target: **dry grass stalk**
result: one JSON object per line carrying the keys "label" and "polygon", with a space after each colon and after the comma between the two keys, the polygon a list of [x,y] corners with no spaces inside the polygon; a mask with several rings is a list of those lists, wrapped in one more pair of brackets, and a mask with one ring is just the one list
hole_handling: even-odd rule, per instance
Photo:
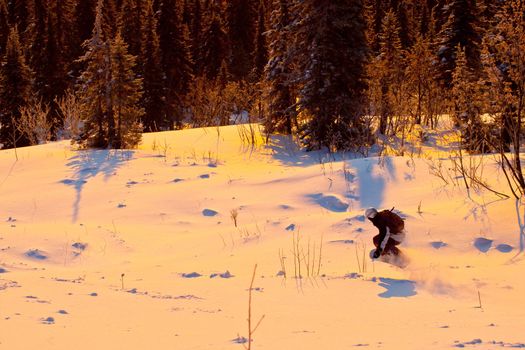
{"label": "dry grass stalk", "polygon": [[251,345],[253,341],[253,335],[263,320],[265,316],[264,313],[254,327],[252,327],[252,297],[253,285],[256,273],[257,268],[257,264],[255,264],[251,281],[249,291],[248,315],[248,320],[247,318],[248,326],[248,344],[247,346],[243,344],[244,348],[248,350],[251,350]]}

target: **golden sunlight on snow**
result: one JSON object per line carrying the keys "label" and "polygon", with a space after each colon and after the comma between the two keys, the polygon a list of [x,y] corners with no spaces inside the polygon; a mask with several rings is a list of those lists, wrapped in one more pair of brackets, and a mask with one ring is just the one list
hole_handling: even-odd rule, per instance
{"label": "golden sunlight on snow", "polygon": [[[515,200],[502,200],[485,191],[466,192],[450,173],[453,135],[431,132],[419,155],[412,138],[407,139],[405,156],[359,158],[348,154],[304,153],[287,137],[273,137],[267,146],[257,126],[247,125],[146,134],[138,150],[72,150],[67,141],[19,149],[17,162],[13,150],[0,151],[0,349],[241,349],[248,343],[248,308],[249,288],[255,263],[258,267],[251,292],[251,329],[265,315],[253,335],[252,349],[347,349],[361,346],[370,349],[424,349],[525,347],[523,328],[525,321],[525,283]],[[407,239],[400,247],[408,262],[406,268],[368,258],[376,230],[363,216],[365,207],[394,208],[406,219]],[[506,183],[489,157],[484,162],[489,181],[503,189]]]}

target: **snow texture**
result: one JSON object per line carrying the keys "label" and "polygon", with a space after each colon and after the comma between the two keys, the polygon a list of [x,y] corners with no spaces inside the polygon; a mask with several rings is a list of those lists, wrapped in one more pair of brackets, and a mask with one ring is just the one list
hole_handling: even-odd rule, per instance
{"label": "snow texture", "polygon": [[[252,327],[265,315],[253,336],[252,349],[429,349],[471,348],[476,349],[525,348],[524,325],[525,266],[516,212],[525,208],[512,199],[496,200],[490,191],[468,192],[460,186],[448,186],[431,174],[431,166],[441,163],[443,171],[454,168],[449,156],[460,139],[452,129],[426,130],[428,142],[422,144],[416,135],[407,135],[405,146],[414,157],[378,156],[372,148],[368,158],[349,153],[303,152],[291,136],[270,136],[268,143],[255,125],[256,145],[246,144],[240,137],[246,124],[207,129],[192,129],[146,134],[136,150],[75,150],[68,140],[16,150],[0,150],[0,349],[208,349],[237,350],[248,344],[248,299],[251,293]],[[369,259],[377,229],[363,215],[367,207],[399,210],[405,218],[407,238],[399,247],[406,260]],[[505,192],[506,181],[496,161],[486,157],[486,182]],[[237,222],[230,219],[231,210],[237,210]],[[166,153],[158,149],[159,143],[166,144]],[[255,264],[258,268],[250,290]]]}

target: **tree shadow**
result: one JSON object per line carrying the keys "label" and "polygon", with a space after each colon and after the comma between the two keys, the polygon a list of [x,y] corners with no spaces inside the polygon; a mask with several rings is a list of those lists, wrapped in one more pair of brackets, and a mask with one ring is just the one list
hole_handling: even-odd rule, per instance
{"label": "tree shadow", "polygon": [[337,197],[333,195],[326,195],[322,193],[308,195],[306,196],[310,198],[316,203],[325,209],[332,212],[338,212],[342,213],[346,212],[349,206],[348,204],[342,201]]}
{"label": "tree shadow", "polygon": [[387,290],[377,296],[384,298],[403,297],[410,297],[416,295],[417,293],[415,289],[416,283],[410,280],[403,280],[388,278],[379,278],[380,281],[379,285]]}
{"label": "tree shadow", "polygon": [[59,182],[74,188],[76,192],[76,196],[73,205],[72,222],[76,222],[78,218],[79,208],[83,189],[88,180],[96,177],[101,174],[104,176],[104,181],[107,181],[109,177],[115,174],[115,172],[123,163],[132,159],[135,151],[127,150],[83,150],[77,152],[75,156],[71,157],[66,165],[73,170],[73,176],[69,179],[65,179]]}
{"label": "tree shadow", "polygon": [[312,165],[320,163],[327,152],[325,151],[318,151],[304,152],[291,136],[287,135],[272,135],[269,139],[266,148],[272,151],[272,157],[285,165],[306,167]]}
{"label": "tree shadow", "polygon": [[[280,162],[284,165],[302,167],[333,162],[346,162],[344,167],[345,171],[345,180],[349,183],[358,182],[359,195],[351,193],[347,194],[347,198],[360,202],[361,208],[372,207],[382,207],[387,178],[397,182],[396,168],[392,157],[386,156],[378,158],[363,158],[360,154],[354,153],[346,153],[342,152],[332,153],[325,149],[323,150],[306,152],[302,150],[295,140],[290,135],[272,135],[269,139],[266,148],[272,152],[272,157]],[[375,171],[377,167],[380,171]]]}
{"label": "tree shadow", "polygon": [[516,199],[515,202],[516,212],[518,220],[519,232],[519,253],[523,253],[525,250],[525,209],[523,208],[523,204],[520,199]]}
{"label": "tree shadow", "polygon": [[[374,158],[363,159],[359,162],[354,162],[348,165],[352,166],[357,172],[357,179],[359,183],[359,199],[361,208],[366,208],[370,207],[381,208],[383,205],[384,197],[384,193],[386,186],[387,176],[394,181],[397,181],[395,166],[392,157],[385,157],[376,162],[375,163]],[[380,171],[373,171],[379,166]]]}

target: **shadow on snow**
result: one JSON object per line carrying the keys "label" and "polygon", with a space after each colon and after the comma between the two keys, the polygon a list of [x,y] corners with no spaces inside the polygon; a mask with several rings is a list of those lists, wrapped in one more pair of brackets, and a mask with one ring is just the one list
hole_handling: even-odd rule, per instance
{"label": "shadow on snow", "polygon": [[[394,181],[396,181],[396,175],[395,166],[392,157],[384,157],[378,163],[377,158],[369,158],[358,161],[360,162],[350,161],[347,167],[355,169],[357,176],[359,195],[359,200],[361,208],[366,208],[370,207],[381,208],[384,203],[384,193],[386,186],[387,177],[391,178]],[[373,171],[379,168],[379,171]]]}
{"label": "shadow on snow", "polygon": [[[396,170],[392,157],[370,158],[364,158],[360,155],[355,153],[345,153],[343,152],[331,153],[326,150],[322,150],[307,152],[303,151],[298,144],[294,141],[292,137],[285,135],[275,135],[270,137],[267,148],[271,150],[273,154],[273,158],[288,166],[304,167],[331,162],[346,162],[346,167],[351,173],[345,174],[345,180],[349,182],[358,181],[359,197],[351,193],[347,194],[348,198],[359,201],[361,208],[374,207],[380,208],[383,204],[384,196],[384,192],[386,185],[386,176],[396,182]],[[380,171],[374,172],[379,167]]]}
{"label": "shadow on snow", "polygon": [[135,151],[125,150],[85,150],[76,152],[76,155],[70,158],[67,164],[74,172],[72,179],[65,179],[60,182],[66,185],[71,186],[76,190],[76,197],[73,206],[72,220],[74,223],[78,219],[79,207],[82,195],[83,188],[90,178],[94,178],[100,174],[104,175],[104,182],[111,176],[114,175],[116,170],[125,162],[131,160]]}
{"label": "shadow on snow", "polygon": [[380,278],[379,281],[380,281],[379,285],[387,290],[382,293],[378,295],[383,298],[404,297],[410,297],[416,295],[417,293],[415,289],[416,283],[410,280],[403,280],[388,278]]}

